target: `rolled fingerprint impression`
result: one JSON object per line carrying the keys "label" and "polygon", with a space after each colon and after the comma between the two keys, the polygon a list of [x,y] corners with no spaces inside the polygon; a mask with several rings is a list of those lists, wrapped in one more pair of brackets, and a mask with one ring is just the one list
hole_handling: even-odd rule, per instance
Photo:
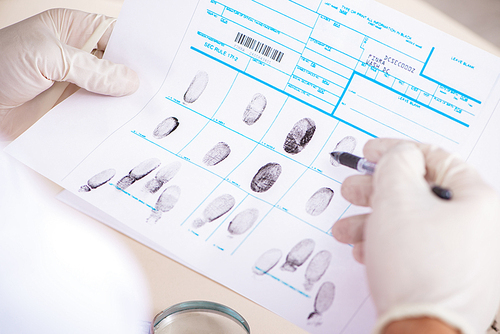
{"label": "rolled fingerprint impression", "polygon": [[150,173],[158,167],[161,163],[159,159],[155,158],[151,158],[142,162],[131,170],[128,175],[125,176],[117,182],[117,187],[121,189],[125,189],[136,181],[141,179]]}
{"label": "rolled fingerprint impression", "polygon": [[107,169],[95,175],[88,180],[86,185],[84,185],[80,187],[79,192],[88,192],[92,190],[97,188],[106,183],[110,180],[115,176],[116,172],[114,169]]}
{"label": "rolled fingerprint impression", "polygon": [[259,120],[265,109],[267,105],[267,101],[264,95],[257,93],[253,97],[249,104],[247,106],[244,112],[243,117],[243,121],[248,125],[252,125]]}
{"label": "rolled fingerprint impression", "polygon": [[286,262],[282,265],[281,270],[293,272],[300,266],[304,264],[313,252],[315,246],[315,242],[311,239],[304,239],[294,246],[288,254],[287,253]]}
{"label": "rolled fingerprint impression", "polygon": [[282,256],[282,251],[278,249],[270,249],[261,255],[256,261],[252,269],[255,274],[259,275],[263,275],[268,272],[273,268],[274,268],[281,258]]}
{"label": "rolled fingerprint impression", "polygon": [[229,194],[223,194],[215,199],[210,203],[207,206],[203,212],[203,218],[197,218],[193,223],[193,227],[198,228],[204,225],[208,222],[212,222],[225,214],[231,210],[235,204],[235,200],[233,196]]}
{"label": "rolled fingerprint impression", "polygon": [[309,324],[316,325],[316,326],[321,325],[322,321],[321,318],[322,314],[328,310],[331,306],[334,300],[335,294],[335,285],[330,282],[324,282],[319,289],[316,295],[314,305],[314,312],[310,313],[308,317],[309,321]]}
{"label": "rolled fingerprint impression", "polygon": [[155,210],[152,210],[150,217],[147,220],[148,223],[156,223],[161,217],[163,212],[167,212],[171,210],[175,205],[179,199],[181,192],[180,187],[173,185],[166,188],[159,197],[155,205]]}
{"label": "rolled fingerprint impression", "polygon": [[307,291],[311,290],[314,284],[319,281],[324,274],[328,268],[330,264],[332,256],[330,252],[324,250],[317,253],[310,261],[306,270],[305,277],[305,281],[304,286]]}
{"label": "rolled fingerprint impression", "polygon": [[259,211],[255,208],[249,208],[237,214],[228,225],[228,232],[232,235],[240,235],[248,231],[253,225],[256,221],[259,215]]}
{"label": "rolled fingerprint impression", "polygon": [[255,192],[261,193],[269,190],[274,184],[277,180],[281,173],[282,169],[281,165],[277,163],[268,163],[259,169],[253,178],[251,182],[251,189]]}
{"label": "rolled fingerprint impression", "polygon": [[308,118],[304,118],[295,123],[291,130],[286,137],[285,142],[283,147],[286,152],[290,154],[296,154],[302,151],[311,140],[314,134],[316,128],[315,123],[312,119]]}
{"label": "rolled fingerprint impression", "polygon": [[[338,142],[333,151],[337,151],[344,152],[352,153],[356,147],[356,139],[351,136],[347,136],[342,139],[342,140]],[[336,167],[340,166],[340,165],[332,156],[330,159],[330,163],[334,166]]]}
{"label": "rolled fingerprint impression", "polygon": [[207,73],[203,71],[199,71],[195,76],[191,82],[189,86],[184,95],[184,101],[187,103],[192,103],[196,101],[201,95],[205,89],[209,81],[209,77]]}
{"label": "rolled fingerprint impression", "polygon": [[212,166],[216,165],[221,162],[228,157],[231,152],[229,145],[224,142],[220,142],[217,144],[211,149],[206,153],[203,159],[203,163],[208,166]]}
{"label": "rolled fingerprint impression", "polygon": [[313,216],[317,216],[324,212],[329,205],[333,197],[334,192],[331,188],[323,187],[318,190],[310,197],[306,203],[305,207],[307,213]]}
{"label": "rolled fingerprint impression", "polygon": [[176,175],[179,170],[181,166],[181,162],[173,162],[164,167],[159,169],[154,178],[147,182],[145,186],[147,190],[151,193],[156,193],[163,185],[169,181]]}
{"label": "rolled fingerprint impression", "polygon": [[153,132],[153,136],[158,139],[161,139],[169,135],[174,131],[176,130],[179,125],[179,120],[175,117],[168,117],[160,123],[157,126]]}

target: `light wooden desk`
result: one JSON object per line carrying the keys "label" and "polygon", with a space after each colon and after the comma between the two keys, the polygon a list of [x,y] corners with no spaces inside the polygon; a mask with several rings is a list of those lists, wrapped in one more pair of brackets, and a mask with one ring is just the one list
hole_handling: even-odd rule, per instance
{"label": "light wooden desk", "polygon": [[[88,223],[94,225],[105,233],[112,234],[123,242],[138,259],[144,270],[150,285],[154,312],[150,318],[160,311],[178,302],[189,300],[207,300],[219,302],[233,308],[245,317],[249,323],[253,334],[276,333],[298,334],[306,332],[287,321],[249,300],[164,256],[121,234],[90,218],[85,216]],[[121,7],[123,0],[0,0],[0,28],[49,8],[62,7],[78,9],[90,12],[102,13],[112,16],[117,16]],[[380,0],[382,3],[486,50],[500,56],[500,50],[477,36],[467,29],[423,2],[416,0]],[[61,189],[50,181],[44,179],[43,183],[47,188],[49,195],[56,195]],[[81,213],[75,211],[74,214],[83,217]]]}

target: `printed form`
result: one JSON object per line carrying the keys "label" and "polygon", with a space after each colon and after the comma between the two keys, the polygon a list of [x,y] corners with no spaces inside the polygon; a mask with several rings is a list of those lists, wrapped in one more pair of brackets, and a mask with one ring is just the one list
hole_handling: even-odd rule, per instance
{"label": "printed form", "polygon": [[340,194],[341,182],[354,172],[331,161],[329,152],[341,149],[361,156],[364,143],[373,137],[394,137],[437,144],[466,158],[470,155],[493,114],[500,96],[497,81],[500,71],[500,59],[372,1],[317,0],[241,0],[168,2],[129,0],[125,3],[106,56],[136,69],[141,78],[141,90],[127,98],[111,98],[80,92],[57,107],[7,148],[11,154],[68,190],[66,199],[119,230],[240,293],[312,333],[368,333],[375,320],[375,311],[370,299],[363,266],[353,260],[350,246],[337,243],[329,233],[333,224],[342,217],[364,211],[349,204]]}

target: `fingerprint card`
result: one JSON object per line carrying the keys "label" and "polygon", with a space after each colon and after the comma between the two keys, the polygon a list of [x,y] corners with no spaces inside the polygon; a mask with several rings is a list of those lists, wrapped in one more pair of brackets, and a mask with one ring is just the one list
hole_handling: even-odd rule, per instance
{"label": "fingerprint card", "polygon": [[329,155],[333,150],[363,156],[363,146],[369,139],[383,136],[437,144],[466,158],[472,153],[491,117],[500,96],[499,83],[500,63],[499,59],[371,1],[290,1],[204,0],[187,2],[131,0],[125,4],[106,53],[110,60],[126,64],[138,72],[142,84],[135,95],[121,98],[101,97],[82,91],[56,108],[7,148],[10,153],[71,192],[79,201],[91,205],[110,225],[240,293],[312,333],[367,333],[376,318],[365,277],[364,267],[352,259],[351,246],[336,242],[330,232],[333,225],[345,216],[368,212],[347,202],[340,193],[343,180],[358,172],[341,165]]}

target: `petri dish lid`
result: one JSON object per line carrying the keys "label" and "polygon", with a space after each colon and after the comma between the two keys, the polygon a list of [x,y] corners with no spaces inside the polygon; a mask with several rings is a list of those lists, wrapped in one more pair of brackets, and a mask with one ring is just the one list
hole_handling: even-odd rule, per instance
{"label": "petri dish lid", "polygon": [[211,333],[228,334],[250,334],[250,327],[246,320],[238,313],[232,309],[224,305],[218,303],[207,301],[187,301],[172,306],[157,314],[151,324],[150,334],[207,334]]}

